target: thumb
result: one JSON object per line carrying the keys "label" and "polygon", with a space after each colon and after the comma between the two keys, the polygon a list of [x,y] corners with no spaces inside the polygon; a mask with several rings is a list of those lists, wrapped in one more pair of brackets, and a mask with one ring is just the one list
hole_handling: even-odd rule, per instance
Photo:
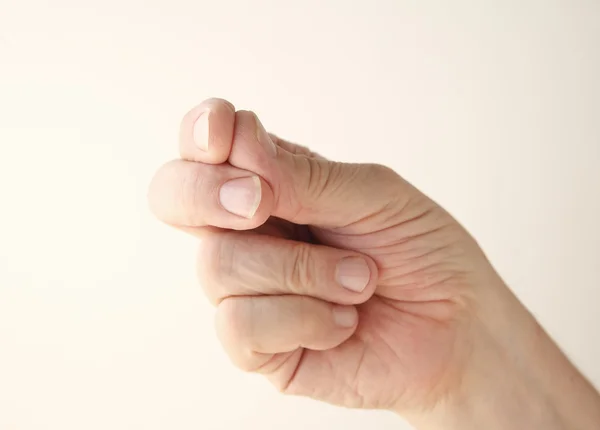
{"label": "thumb", "polygon": [[390,169],[383,166],[371,164],[353,164],[333,162],[320,157],[306,149],[286,142],[275,144],[254,113],[240,110],[236,115],[236,129],[229,161],[233,166],[259,174],[271,187],[274,195],[272,215],[297,224],[308,224],[324,228],[336,228],[349,227],[361,221],[371,220],[378,223],[378,228],[385,228],[385,221],[393,213],[398,213],[405,207],[415,190],[397,174]]}

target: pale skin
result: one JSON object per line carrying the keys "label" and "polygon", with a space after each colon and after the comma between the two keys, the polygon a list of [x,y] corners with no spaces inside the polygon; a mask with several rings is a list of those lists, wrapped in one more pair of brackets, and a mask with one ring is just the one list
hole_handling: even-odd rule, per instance
{"label": "pale skin", "polygon": [[244,370],[264,374],[281,392],[304,396],[346,407],[390,410],[404,417],[418,429],[561,429],[596,430],[600,428],[600,396],[550,339],[500,278],[474,239],[451,215],[393,171],[378,165],[336,163],[267,133],[254,113],[236,110],[230,102],[210,98],[186,114],[180,127],[180,159],[163,165],[151,183],[149,195],[150,207],[158,218],[201,239],[197,270],[207,295],[216,308],[216,332],[233,363]]}

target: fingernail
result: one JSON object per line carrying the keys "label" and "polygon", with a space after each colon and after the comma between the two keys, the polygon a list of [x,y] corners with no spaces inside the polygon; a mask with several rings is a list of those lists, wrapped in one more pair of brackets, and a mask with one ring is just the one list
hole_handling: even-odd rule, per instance
{"label": "fingernail", "polygon": [[270,137],[262,124],[256,115],[255,115],[257,139],[266,151],[272,156],[277,156],[277,150],[276,146]]}
{"label": "fingernail", "polygon": [[195,143],[197,147],[204,151],[208,151],[209,141],[209,121],[210,111],[206,111],[198,118],[194,124],[193,129],[193,138]]}
{"label": "fingernail", "polygon": [[219,192],[219,197],[222,207],[229,212],[249,219],[254,216],[259,206],[261,199],[261,183],[257,175],[250,177],[238,178],[229,181],[222,185]]}
{"label": "fingernail", "polygon": [[338,263],[336,276],[338,283],[342,285],[345,288],[355,292],[362,292],[368,284],[371,276],[370,269],[366,261],[360,257],[349,257],[343,259]]}
{"label": "fingernail", "polygon": [[335,324],[343,328],[349,328],[355,326],[358,316],[357,311],[355,307],[347,307],[337,306],[333,308],[333,315]]}

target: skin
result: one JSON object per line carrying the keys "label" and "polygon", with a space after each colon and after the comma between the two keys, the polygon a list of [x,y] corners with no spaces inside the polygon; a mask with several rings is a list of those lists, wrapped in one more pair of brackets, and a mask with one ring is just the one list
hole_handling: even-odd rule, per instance
{"label": "skin", "polygon": [[[386,409],[399,413],[420,429],[532,429],[600,429],[600,400],[597,392],[574,368],[505,285],[471,235],[441,207],[386,166],[336,163],[267,133],[254,113],[237,110],[225,100],[210,99],[190,111],[183,119],[180,132],[180,158],[162,166],[150,185],[149,200],[151,209],[160,220],[201,238],[197,272],[207,295],[216,308],[216,330],[233,363],[244,370],[264,374],[280,391],[353,408]],[[250,199],[247,211],[237,214],[227,211],[222,200],[226,181],[247,177],[260,187],[260,199]],[[361,292],[342,287],[338,262],[365,261],[368,275]],[[206,125],[198,132],[199,117]]]}

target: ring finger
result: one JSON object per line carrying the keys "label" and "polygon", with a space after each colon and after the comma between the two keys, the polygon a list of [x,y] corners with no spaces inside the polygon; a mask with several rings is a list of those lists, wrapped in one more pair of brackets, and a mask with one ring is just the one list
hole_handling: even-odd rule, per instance
{"label": "ring finger", "polygon": [[248,371],[260,371],[262,366],[269,362],[273,354],[289,353],[304,348],[315,350],[326,350],[336,347],[349,338],[355,331],[358,321],[358,312],[354,306],[341,306],[305,296],[262,296],[260,297],[237,297],[224,300],[217,308],[216,322],[217,334],[227,353],[237,366]]}

